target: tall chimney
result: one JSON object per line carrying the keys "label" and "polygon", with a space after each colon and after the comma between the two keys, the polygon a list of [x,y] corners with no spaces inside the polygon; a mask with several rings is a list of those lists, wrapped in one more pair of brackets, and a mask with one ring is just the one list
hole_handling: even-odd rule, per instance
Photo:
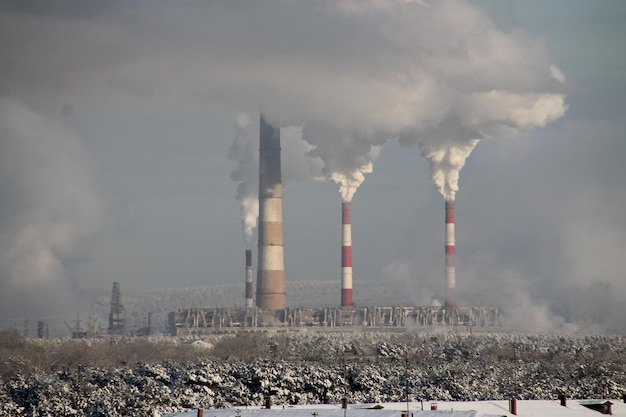
{"label": "tall chimney", "polygon": [[252,264],[252,253],[250,249],[246,249],[245,253],[246,271],[245,291],[246,307],[249,308],[253,307],[253,287]]}
{"label": "tall chimney", "polygon": [[445,307],[456,307],[456,282],[455,259],[455,242],[454,219],[454,201],[445,201],[445,222],[446,226],[445,249]]}
{"label": "tall chimney", "polygon": [[342,255],[341,296],[341,306],[352,306],[352,256],[351,233],[351,203],[347,202],[342,202]]}
{"label": "tall chimney", "polygon": [[120,286],[119,282],[113,282],[111,301],[110,305],[109,322],[109,334],[114,335],[121,335],[125,333],[125,309],[121,301],[121,297]]}
{"label": "tall chimney", "polygon": [[280,129],[267,122],[263,114],[260,115],[260,148],[259,171],[259,211],[258,234],[257,302],[257,307],[264,309],[282,309],[286,307],[286,300],[284,270],[282,208],[282,195],[280,145]]}

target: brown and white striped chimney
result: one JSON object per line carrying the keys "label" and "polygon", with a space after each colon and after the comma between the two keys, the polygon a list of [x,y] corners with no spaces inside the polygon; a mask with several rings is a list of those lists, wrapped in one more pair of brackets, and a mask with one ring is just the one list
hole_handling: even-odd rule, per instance
{"label": "brown and white striped chimney", "polygon": [[455,236],[454,205],[454,201],[445,201],[445,224],[446,228],[445,239],[445,307],[456,307],[457,303],[456,298],[456,282],[455,259]]}
{"label": "brown and white striped chimney", "polygon": [[352,306],[352,255],[351,232],[351,206],[350,202],[342,202],[342,255],[341,260],[342,264],[341,283],[341,306]]}
{"label": "brown and white striped chimney", "polygon": [[280,129],[267,121],[262,113],[260,119],[260,147],[259,170],[259,210],[258,233],[258,258],[256,303],[259,308],[266,309],[282,309],[286,307],[286,299],[284,269],[282,207],[282,194],[280,146]]}
{"label": "brown and white striped chimney", "polygon": [[245,254],[245,264],[246,268],[245,283],[245,304],[247,308],[251,308],[254,306],[253,297],[253,292],[252,259],[252,252],[250,249],[246,249]]}

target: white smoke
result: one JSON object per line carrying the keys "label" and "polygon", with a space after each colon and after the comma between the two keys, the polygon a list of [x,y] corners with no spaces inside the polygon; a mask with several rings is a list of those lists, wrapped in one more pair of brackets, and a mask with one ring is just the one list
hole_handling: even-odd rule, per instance
{"label": "white smoke", "polygon": [[64,260],[76,254],[79,242],[98,228],[101,221],[102,212],[101,203],[92,183],[89,159],[82,146],[80,139],[57,122],[44,118],[14,99],[0,97],[0,199],[3,203],[0,212],[0,303],[3,309],[26,308],[31,312],[44,310],[49,303],[64,302],[72,285]]}
{"label": "white smoke", "polygon": [[402,144],[411,145],[417,142],[423,156],[429,160],[431,171],[431,177],[439,191],[446,200],[454,201],[458,186],[459,174],[466,160],[481,139],[506,138],[517,136],[530,129],[543,126],[561,117],[565,112],[567,107],[564,102],[564,94],[554,94],[520,93],[493,89],[489,91],[466,93],[460,92],[454,109],[448,117],[448,121],[433,129],[429,129],[424,132],[417,132],[413,138],[405,136],[400,139]]}
{"label": "white smoke", "polygon": [[304,139],[315,146],[307,153],[312,157],[319,157],[324,163],[323,171],[327,179],[337,184],[339,193],[343,202],[350,202],[359,186],[364,182],[366,174],[372,173],[374,161],[379,154],[383,141],[370,134],[344,131],[336,127],[314,122],[304,124],[303,133]]}
{"label": "white smoke", "polygon": [[455,146],[448,146],[438,143],[420,143],[421,155],[428,159],[431,173],[431,178],[435,185],[446,201],[453,201],[458,190],[459,173],[465,164],[467,158],[478,143],[479,139],[473,139]]}
{"label": "white smoke", "polygon": [[373,171],[373,161],[368,161],[355,170],[347,174],[340,172],[330,172],[328,176],[330,180],[339,185],[339,193],[343,202],[351,202],[354,195],[359,186],[365,181],[365,174],[372,173]]}
{"label": "white smoke", "polygon": [[254,122],[250,116],[244,113],[240,113],[237,118],[235,124],[236,135],[230,148],[229,155],[230,159],[238,161],[238,167],[231,173],[230,178],[234,181],[239,182],[236,195],[236,199],[240,202],[241,217],[243,232],[243,237],[249,246],[256,226],[259,209],[258,200],[259,142],[259,133],[258,122]]}
{"label": "white smoke", "polygon": [[[463,264],[464,279],[459,282],[462,295],[462,303],[466,305],[485,306],[500,306],[503,310],[502,322],[505,327],[521,331],[544,332],[573,333],[580,332],[583,328],[580,323],[569,320],[551,309],[552,300],[533,289],[532,282],[538,278],[524,274],[517,266],[506,266],[499,264],[497,257],[493,253],[482,252],[473,255]],[[597,330],[586,326],[584,330]]]}
{"label": "white smoke", "polygon": [[[432,179],[445,200],[454,200],[458,187],[459,173],[469,155],[481,139],[513,137],[533,128],[545,126],[549,122],[560,118],[566,110],[563,85],[566,80],[562,72],[547,60],[547,53],[543,44],[518,31],[507,33],[497,30],[491,22],[477,10],[468,10],[472,17],[453,30],[460,37],[455,39],[454,48],[440,49],[427,58],[437,82],[446,86],[442,102],[446,103],[433,123],[428,123],[401,137],[401,143],[408,146],[418,145],[423,156],[429,160]],[[445,12],[437,15],[445,21],[457,20],[454,16]],[[442,10],[450,7],[450,2]]]}
{"label": "white smoke", "polygon": [[374,161],[380,154],[383,145],[372,145],[367,154],[361,159],[364,161],[353,170],[347,173],[340,171],[329,171],[327,174],[328,178],[339,186],[338,190],[342,200],[342,202],[351,202],[354,195],[359,187],[365,180],[365,175],[373,172]]}

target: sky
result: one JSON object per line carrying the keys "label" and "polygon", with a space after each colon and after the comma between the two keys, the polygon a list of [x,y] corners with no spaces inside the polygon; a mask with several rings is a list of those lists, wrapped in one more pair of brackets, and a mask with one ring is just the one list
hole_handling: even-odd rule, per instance
{"label": "sky", "polygon": [[538,331],[626,333],[626,256],[626,221],[625,112],[626,106],[625,2],[617,0],[539,0],[411,1],[389,0],[147,1],[0,1],[0,318],[74,313],[81,288],[109,288],[115,280],[125,289],[134,290],[244,283],[244,249],[256,249],[254,224],[259,111],[270,115],[281,124],[284,191],[283,197],[286,280],[336,280],[340,302],[341,201],[352,201],[354,290],[361,281],[378,281],[407,290],[421,306],[444,299],[444,200],[455,200],[457,282],[459,305],[504,305],[518,327]]}

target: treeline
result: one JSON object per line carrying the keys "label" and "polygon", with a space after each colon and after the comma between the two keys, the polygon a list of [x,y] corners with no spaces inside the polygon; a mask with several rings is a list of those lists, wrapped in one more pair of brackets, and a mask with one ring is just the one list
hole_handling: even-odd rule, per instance
{"label": "treeline", "polygon": [[58,416],[146,416],[188,408],[260,405],[267,396],[276,404],[337,403],[346,396],[352,403],[405,401],[407,392],[411,400],[480,400],[516,398],[525,399],[556,399],[560,393],[572,398],[622,398],[626,384],[626,340],[617,336],[569,336],[553,335],[428,333],[323,333],[300,335],[247,334],[208,338],[202,341],[181,340],[170,338],[122,338],[79,340],[54,340],[26,339],[13,332],[0,333],[0,350],[2,385],[0,389],[0,415],[23,416],[51,415]]}

